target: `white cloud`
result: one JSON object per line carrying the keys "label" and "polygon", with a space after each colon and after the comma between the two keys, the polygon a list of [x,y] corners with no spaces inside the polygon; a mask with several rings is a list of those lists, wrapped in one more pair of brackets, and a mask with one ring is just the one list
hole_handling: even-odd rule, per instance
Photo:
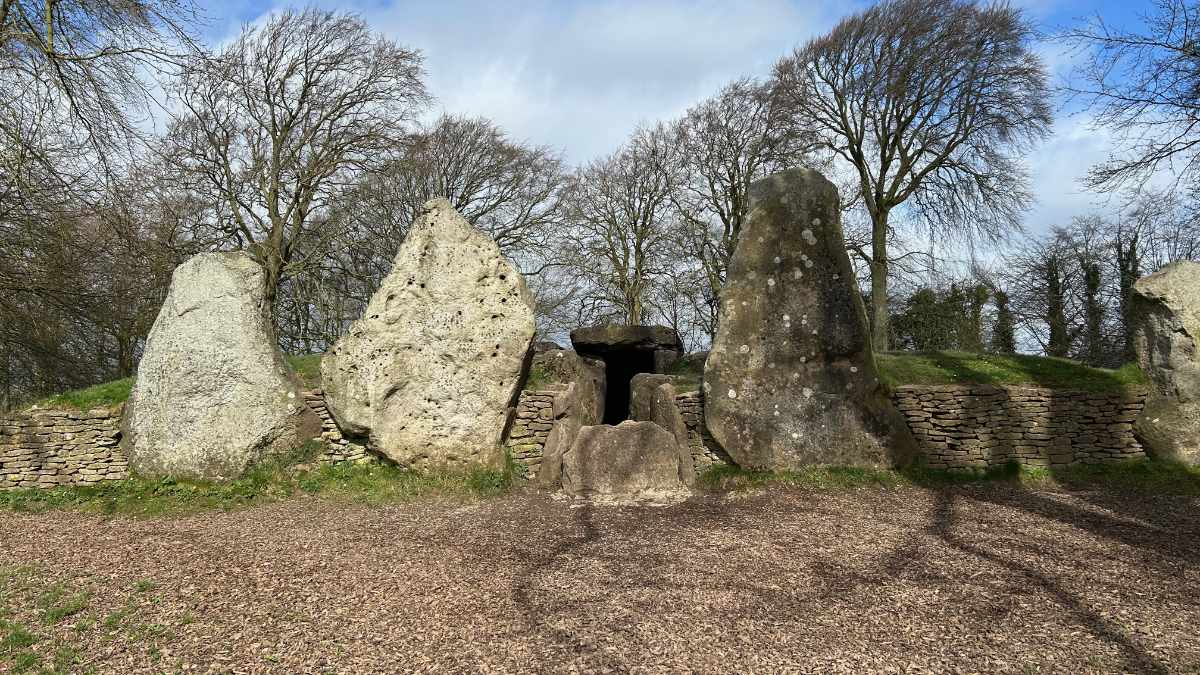
{"label": "white cloud", "polygon": [[518,138],[562,149],[571,161],[579,162],[613,151],[637,124],[671,117],[739,75],[766,75],[774,61],[800,42],[828,28],[847,7],[829,0],[816,3],[785,0],[687,0],[591,2],[550,2],[491,3],[459,0],[439,3],[404,2],[382,5],[367,2],[336,5],[362,14],[373,28],[425,52],[429,86],[441,111],[488,116]]}

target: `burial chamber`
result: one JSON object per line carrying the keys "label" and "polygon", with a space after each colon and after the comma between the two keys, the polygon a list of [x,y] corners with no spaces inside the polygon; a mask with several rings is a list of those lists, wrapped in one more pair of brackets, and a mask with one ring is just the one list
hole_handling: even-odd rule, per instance
{"label": "burial chamber", "polygon": [[615,425],[630,418],[631,381],[638,373],[664,373],[682,354],[682,345],[678,335],[673,329],[662,326],[632,325],[602,325],[575,329],[570,335],[574,349],[580,356],[602,360],[605,364],[606,380],[603,424]]}

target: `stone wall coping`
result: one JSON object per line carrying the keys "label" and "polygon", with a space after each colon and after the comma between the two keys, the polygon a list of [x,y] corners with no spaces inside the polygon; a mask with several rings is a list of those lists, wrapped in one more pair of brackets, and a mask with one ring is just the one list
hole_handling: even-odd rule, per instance
{"label": "stone wall coping", "polygon": [[955,384],[941,384],[939,385],[901,385],[893,388],[893,394],[898,395],[932,393],[952,393],[970,395],[1009,393],[1044,396],[1049,395],[1105,398],[1140,399],[1148,393],[1142,389],[1103,391],[1080,389],[1043,387],[1030,385]]}

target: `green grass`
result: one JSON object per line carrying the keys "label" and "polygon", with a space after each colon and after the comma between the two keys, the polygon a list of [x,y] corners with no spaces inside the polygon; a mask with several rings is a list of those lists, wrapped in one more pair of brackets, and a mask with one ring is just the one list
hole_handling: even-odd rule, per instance
{"label": "green grass", "polygon": [[503,469],[495,470],[417,472],[382,464],[342,464],[313,466],[312,461],[321,448],[317,442],[311,442],[292,454],[261,463],[235,481],[219,482],[136,477],[85,487],[67,487],[0,492],[0,508],[25,512],[37,512],[59,509],[138,516],[180,515],[215,510],[229,510],[274,502],[304,494],[359,503],[381,504],[433,497],[472,499],[484,498],[506,493],[512,486],[518,473],[515,462],[509,459]]}
{"label": "green grass", "polygon": [[698,477],[700,487],[713,491],[738,491],[772,485],[780,485],[822,490],[839,490],[869,487],[913,487],[930,488],[994,482],[1006,482],[1035,489],[1058,488],[1073,490],[1101,489],[1116,492],[1200,496],[1200,467],[1159,460],[1140,459],[1114,464],[1076,465],[1059,469],[1030,468],[1011,463],[976,472],[936,470],[917,465],[901,470],[842,467],[813,467],[795,471],[755,471],[727,465],[713,465]]}
{"label": "green grass", "polygon": [[313,389],[321,387],[321,373],[320,366],[324,354],[310,354],[308,355],[294,355],[286,357],[286,361],[302,382],[306,389]]}
{"label": "green grass", "polygon": [[36,405],[41,408],[87,410],[95,408],[110,407],[124,402],[129,398],[134,382],[133,378],[126,378],[60,394],[39,401]]}
{"label": "green grass", "polygon": [[[35,404],[40,408],[83,410],[104,407],[109,407],[128,401],[135,379],[131,377],[92,386],[59,394],[40,400]],[[321,380],[320,365],[323,354],[287,356],[286,361],[300,379],[306,389],[319,388]]]}
{"label": "green grass", "polygon": [[1066,359],[1024,355],[977,354],[954,352],[932,352],[928,353],[890,353],[877,355],[881,378],[888,386],[962,384],[1024,385],[1054,388],[1096,391],[1125,391],[1137,388],[1146,383],[1144,376],[1134,363],[1115,370],[1094,368]]}
{"label": "green grass", "polygon": [[533,364],[530,369],[523,388],[524,391],[536,391],[553,382],[555,378],[539,364]]}

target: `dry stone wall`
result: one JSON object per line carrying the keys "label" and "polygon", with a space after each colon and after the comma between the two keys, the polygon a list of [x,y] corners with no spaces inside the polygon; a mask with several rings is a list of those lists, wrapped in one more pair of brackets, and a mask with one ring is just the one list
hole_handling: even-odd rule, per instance
{"label": "dry stone wall", "polygon": [[[96,485],[105,481],[126,479],[129,475],[128,462],[120,446],[122,406],[85,411],[34,410],[0,416],[0,490]],[[318,459],[319,464],[376,461],[363,445],[345,437],[337,427],[325,405],[321,391],[302,392],[305,402],[322,421],[321,439],[325,447]]]}
{"label": "dry stone wall", "polygon": [[505,445],[512,458],[528,467],[530,476],[536,475],[543,458],[545,445],[554,424],[553,400],[556,394],[563,390],[566,386],[556,386],[552,388],[522,391],[519,398],[515,419],[506,439]]}
{"label": "dry stone wall", "polygon": [[943,386],[903,386],[894,391],[894,401],[906,418],[928,466],[939,469],[984,469],[1014,461],[1027,466],[1049,467],[1122,461],[1146,456],[1134,433],[1133,424],[1144,406],[1144,395],[1017,387],[947,385]]}
{"label": "dry stone wall", "polygon": [[704,422],[704,402],[703,393],[699,391],[680,393],[675,397],[675,402],[681,413],[688,431],[689,448],[697,474],[716,464],[731,464],[732,461],[710,434]]}
{"label": "dry stone wall", "polygon": [[104,409],[81,411],[37,410],[0,417],[0,490],[96,485],[104,481],[122,479],[128,477],[128,466],[125,456],[119,448],[121,410],[118,406],[116,410]]}

